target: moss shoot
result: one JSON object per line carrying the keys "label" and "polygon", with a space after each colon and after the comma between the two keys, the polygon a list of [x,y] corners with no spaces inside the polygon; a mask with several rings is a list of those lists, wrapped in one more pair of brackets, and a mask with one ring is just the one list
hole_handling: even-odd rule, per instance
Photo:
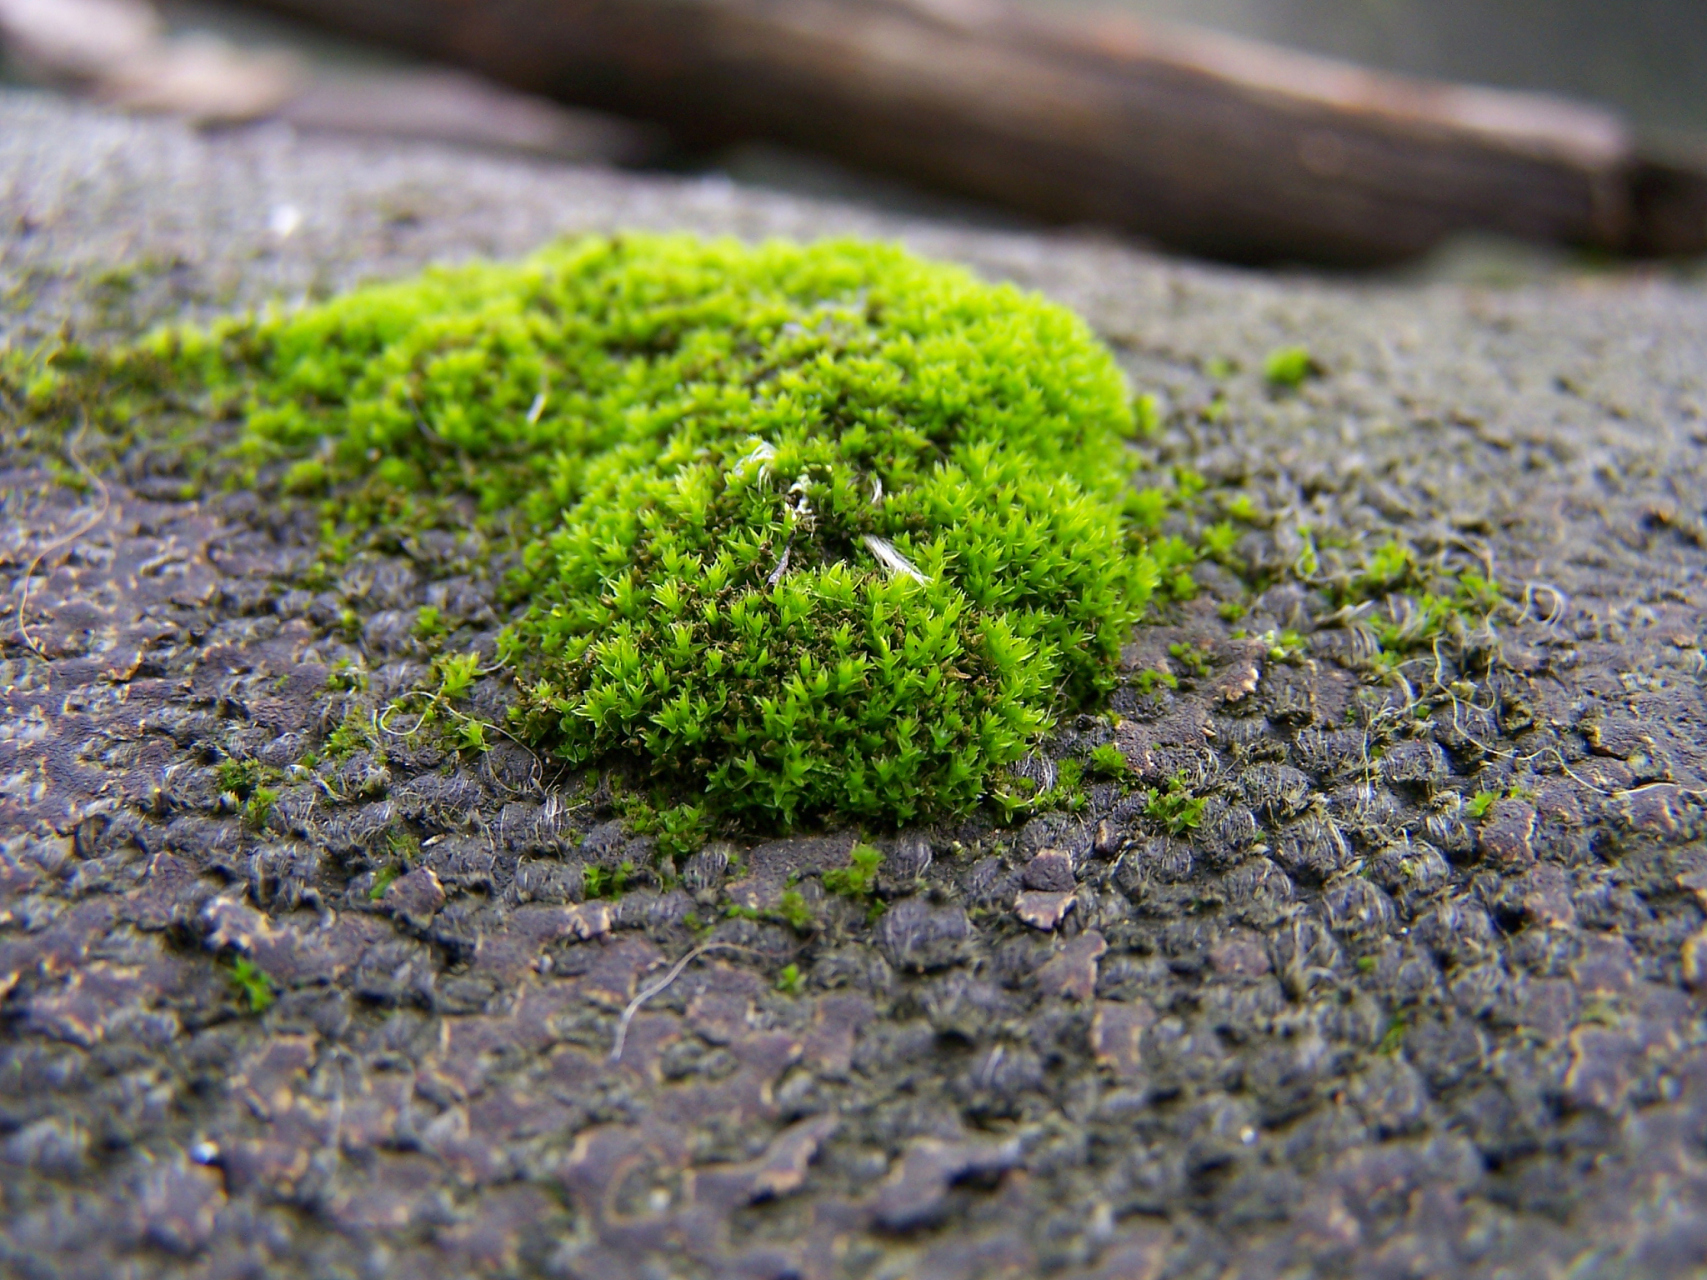
{"label": "moss shoot", "polygon": [[841,817],[896,822],[967,811],[1064,711],[1110,689],[1120,647],[1159,580],[1158,563],[1123,510],[1123,440],[1135,428],[1129,393],[1112,358],[1078,317],[1037,297],[887,247],[841,242],[806,247],[627,236],[572,241],[519,263],[439,270],[287,314],[168,333],[104,360],[106,375],[236,408],[244,422],[239,454],[256,478],[326,507],[332,531],[476,520],[511,532],[517,559],[499,654],[516,688],[510,731],[580,766],[621,767],[634,782],[753,826]]}

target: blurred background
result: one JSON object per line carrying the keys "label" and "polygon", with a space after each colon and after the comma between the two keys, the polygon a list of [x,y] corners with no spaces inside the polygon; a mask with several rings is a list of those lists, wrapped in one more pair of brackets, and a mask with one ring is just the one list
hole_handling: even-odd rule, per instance
{"label": "blurred background", "polygon": [[546,163],[587,163],[696,174],[994,226],[1085,225],[1199,256],[1263,264],[1451,270],[1486,259],[1516,270],[1623,261],[1695,262],[1707,247],[1707,7],[1703,0],[1002,0],[626,0],[507,0],[482,7],[453,0],[0,0],[0,79],[84,96],[126,110],[176,113],[211,128],[280,120],[294,127],[524,154]]}
{"label": "blurred background", "polygon": [[[1197,25],[1403,73],[1516,89],[1558,93],[1619,108],[1653,145],[1696,151],[1707,134],[1707,4],[1699,0],[1117,0],[1101,0],[1100,8],[1117,8],[1147,18]],[[1098,6],[1092,0],[1023,0],[1030,6],[1072,14]]]}

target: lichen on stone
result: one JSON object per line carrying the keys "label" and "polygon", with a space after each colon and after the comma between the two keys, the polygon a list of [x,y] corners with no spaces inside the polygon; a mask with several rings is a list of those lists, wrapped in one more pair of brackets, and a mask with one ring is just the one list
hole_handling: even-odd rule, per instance
{"label": "lichen on stone", "polygon": [[565,242],[522,262],[445,268],[289,312],[166,333],[111,359],[111,368],[158,387],[192,384],[243,415],[239,453],[262,483],[326,505],[331,529],[477,520],[509,531],[517,554],[500,653],[516,688],[509,730],[579,766],[621,767],[634,782],[753,826],[841,817],[893,822],[967,811],[1066,709],[1090,703],[1111,688],[1120,647],[1159,579],[1156,561],[1122,511],[1124,438],[1134,429],[1129,391],[1115,362],[1082,321],[1056,304],[884,246],[837,241],[807,247],[626,236]]}

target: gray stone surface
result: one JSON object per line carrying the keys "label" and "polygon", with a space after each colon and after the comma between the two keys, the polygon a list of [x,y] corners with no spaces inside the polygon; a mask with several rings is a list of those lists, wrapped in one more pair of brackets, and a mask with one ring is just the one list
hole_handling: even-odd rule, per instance
{"label": "gray stone surface", "polygon": [[[0,752],[0,1264],[21,1275],[448,1275],[828,1277],[1698,1274],[1707,1258],[1707,1060],[1699,988],[1707,983],[1703,563],[1707,550],[1707,297],[1659,279],[1608,276],[1513,292],[1282,279],[1173,263],[1087,237],[1004,237],[694,183],[537,168],[424,149],[383,152],[264,130],[204,137],[15,95],[0,98],[0,326],[24,344],[68,322],[89,336],[319,294],[473,253],[516,254],[559,232],[669,226],[746,235],[882,234],[1044,290],[1083,311],[1165,409],[1165,430],[1133,459],[1148,474],[1188,465],[1264,513],[1237,547],[1264,594],[1206,564],[1203,595],[1134,633],[1118,724],[1070,718],[1027,770],[1038,778],[1110,741],[1151,786],[1182,772],[1209,801],[1199,827],[1170,834],[1130,786],[1090,785],[1081,810],[879,836],[883,914],[822,892],[818,876],[845,858],[850,834],[706,847],[670,887],[645,876],[620,900],[581,901],[582,868],[648,860],[599,792],[508,746],[473,764],[400,744],[299,772],[247,820],[221,761],[287,769],[350,714],[370,722],[418,673],[407,611],[443,599],[476,642],[490,585],[473,541],[362,557],[331,586],[302,582],[311,530],[240,495],[186,501],[162,459],[127,459],[97,491],[59,485],[7,435],[0,551],[8,568]],[[1422,553],[1491,564],[1512,601],[1483,629],[1382,673],[1369,666],[1361,626],[1289,579],[1312,542],[1324,562],[1399,538]],[[1263,353],[1304,341],[1325,371],[1294,394],[1265,386]],[[793,874],[816,922],[808,932],[723,914],[730,903],[764,914]],[[1251,606],[1240,627],[1304,632],[1309,653],[1282,661],[1217,613],[1235,598]],[[707,950],[624,1022],[629,1003],[697,944],[689,912],[717,921]],[[230,977],[239,958],[268,974],[278,1000],[257,1016]],[[1144,692],[1138,673],[1172,664],[1180,690]]]}

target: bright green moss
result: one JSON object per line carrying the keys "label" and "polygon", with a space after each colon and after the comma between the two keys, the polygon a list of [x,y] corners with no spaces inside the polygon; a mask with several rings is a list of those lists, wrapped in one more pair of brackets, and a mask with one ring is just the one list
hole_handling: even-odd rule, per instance
{"label": "bright green moss", "polygon": [[1264,372],[1269,383],[1277,387],[1297,388],[1318,369],[1317,365],[1308,349],[1301,346],[1287,346],[1271,352],[1265,361]]}
{"label": "bright green moss", "polygon": [[829,892],[852,898],[866,898],[872,893],[883,858],[881,852],[872,846],[861,843],[855,845],[851,851],[848,865],[843,868],[833,868],[823,872],[821,879],[824,888]]}
{"label": "bright green moss", "polygon": [[1120,646],[1159,581],[1158,566],[1125,508],[1122,440],[1135,430],[1127,387],[1111,357],[1076,316],[1036,297],[880,246],[706,243],[681,236],[570,242],[520,263],[440,270],[287,315],[161,336],[114,366],[147,379],[193,381],[244,409],[246,462],[293,493],[335,501],[329,537],[353,527],[476,519],[507,530],[519,546],[512,619],[499,650],[517,690],[512,731],[578,765],[622,766],[636,783],[762,825],[840,816],[899,821],[966,810],[1067,709],[1110,689]]}
{"label": "bright green moss", "polygon": [[271,1007],[275,1000],[275,981],[248,958],[238,957],[233,962],[229,974],[231,984],[250,1013],[261,1014]]}

